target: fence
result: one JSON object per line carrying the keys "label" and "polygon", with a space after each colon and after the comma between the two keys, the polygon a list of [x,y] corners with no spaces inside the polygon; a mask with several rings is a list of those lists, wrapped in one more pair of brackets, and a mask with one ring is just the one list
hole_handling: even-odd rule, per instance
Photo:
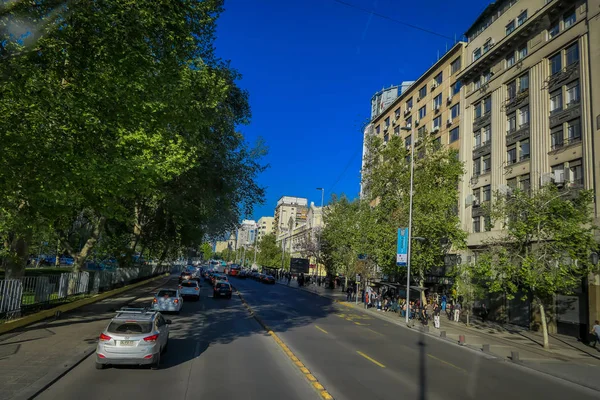
{"label": "fence", "polygon": [[40,309],[48,308],[80,296],[85,296],[91,294],[96,294],[168,272],[172,269],[170,265],[149,265],[140,267],[117,269],[113,271],[87,271],[75,273],[63,273],[59,275],[53,275],[30,277],[24,277],[20,279],[0,280],[0,320],[9,320]]}

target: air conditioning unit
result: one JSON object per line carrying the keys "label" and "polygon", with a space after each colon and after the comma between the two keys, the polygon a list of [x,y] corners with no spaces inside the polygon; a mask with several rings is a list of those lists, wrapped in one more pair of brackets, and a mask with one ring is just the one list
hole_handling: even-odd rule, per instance
{"label": "air conditioning unit", "polygon": [[431,86],[432,86],[433,89],[438,87],[438,83],[434,81]]}
{"label": "air conditioning unit", "polygon": [[412,124],[411,123],[407,123],[409,124],[406,124],[406,128],[411,128]]}
{"label": "air conditioning unit", "polygon": [[480,205],[480,200],[478,199],[474,199],[472,203],[473,207],[479,207]]}
{"label": "air conditioning unit", "polygon": [[450,94],[447,98],[447,103],[451,103],[453,98],[452,94],[451,96]]}
{"label": "air conditioning unit", "polygon": [[421,120],[417,119],[415,121],[415,126],[418,126],[420,121]]}
{"label": "air conditioning unit", "polygon": [[432,130],[432,134],[436,134],[438,133],[440,129],[439,126],[434,126]]}
{"label": "air conditioning unit", "polygon": [[560,170],[555,170],[553,174],[553,181],[557,186],[562,187],[565,183],[565,182],[569,180],[568,173],[569,175],[569,170],[566,170],[562,169]]}
{"label": "air conditioning unit", "polygon": [[384,132],[388,130],[389,129],[389,125],[385,125],[387,126],[384,126]]}
{"label": "air conditioning unit", "polygon": [[395,125],[397,124],[397,118],[395,118],[392,120],[392,124]]}
{"label": "air conditioning unit", "polygon": [[511,195],[512,193],[512,189],[510,186],[506,185],[499,185],[498,188],[498,192],[503,195],[506,196]]}
{"label": "air conditioning unit", "polygon": [[453,121],[452,118],[448,118],[447,123],[447,125],[452,125]]}

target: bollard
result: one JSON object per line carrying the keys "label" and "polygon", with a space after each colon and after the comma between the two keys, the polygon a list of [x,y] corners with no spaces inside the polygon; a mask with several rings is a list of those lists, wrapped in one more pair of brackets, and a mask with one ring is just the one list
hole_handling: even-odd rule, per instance
{"label": "bollard", "polygon": [[519,353],[516,351],[511,351],[511,358],[513,362],[519,362]]}
{"label": "bollard", "polygon": [[446,338],[446,331],[440,331],[440,337],[445,338]]}
{"label": "bollard", "polygon": [[459,344],[464,345],[465,343],[465,336],[463,335],[459,335]]}
{"label": "bollard", "polygon": [[490,345],[488,344],[483,344],[482,351],[488,353],[490,352]]}

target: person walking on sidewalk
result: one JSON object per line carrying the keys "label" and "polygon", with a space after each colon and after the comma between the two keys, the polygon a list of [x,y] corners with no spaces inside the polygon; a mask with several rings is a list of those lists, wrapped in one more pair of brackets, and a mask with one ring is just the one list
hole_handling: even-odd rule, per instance
{"label": "person walking on sidewalk", "polygon": [[291,280],[292,277],[290,273],[288,273],[287,278],[287,284],[289,287]]}
{"label": "person walking on sidewalk", "polygon": [[454,306],[454,322],[459,322],[460,316],[461,306],[459,302],[457,301]]}
{"label": "person walking on sidewalk", "polygon": [[353,290],[351,286],[348,286],[347,291],[347,300],[348,302],[352,301],[352,296]]}
{"label": "person walking on sidewalk", "polygon": [[441,308],[440,306],[436,301],[433,305],[434,325],[435,328],[439,329],[440,327],[440,318]]}
{"label": "person walking on sidewalk", "polygon": [[595,320],[591,331],[590,332],[593,336],[593,343],[592,347],[596,348],[596,346],[600,340],[600,322],[597,320]]}

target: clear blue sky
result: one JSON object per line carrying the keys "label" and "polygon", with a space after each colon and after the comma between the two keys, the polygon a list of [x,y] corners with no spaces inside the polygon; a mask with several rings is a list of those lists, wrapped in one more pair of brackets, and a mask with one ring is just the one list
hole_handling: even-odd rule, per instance
{"label": "clear blue sky", "polygon": [[[251,144],[260,136],[264,137],[270,150],[266,160],[271,167],[259,177],[259,182],[267,188],[266,203],[256,207],[253,218],[273,214],[277,200],[283,195],[306,197],[320,206],[320,193],[314,188],[325,187],[327,200],[333,192],[344,193],[354,199],[359,191],[362,144],[361,127],[370,116],[370,99],[375,92],[391,85],[416,79],[434,63],[454,42],[339,3],[333,0],[226,0],[225,9],[218,24],[217,55],[231,61],[231,65],[244,76],[238,85],[249,91],[252,114],[251,124],[239,128]],[[484,0],[465,0],[457,1],[432,0],[411,2],[398,0],[343,0],[356,6],[454,38],[460,38],[490,1]]]}

